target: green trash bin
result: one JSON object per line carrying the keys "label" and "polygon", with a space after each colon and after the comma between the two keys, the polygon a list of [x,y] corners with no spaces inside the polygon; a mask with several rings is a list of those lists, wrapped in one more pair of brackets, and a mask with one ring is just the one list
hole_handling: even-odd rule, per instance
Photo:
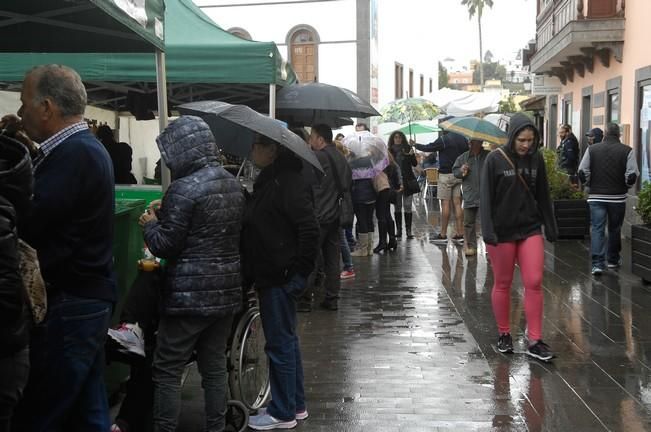
{"label": "green trash bin", "polygon": [[[138,261],[141,257],[144,244],[142,230],[138,223],[140,215],[145,211],[147,203],[144,199],[115,199],[113,248],[114,268],[116,279],[118,301],[112,316],[112,326],[118,324],[121,311],[130,289],[138,274]],[[110,362],[105,371],[105,382],[110,401],[112,396],[117,394],[121,383],[127,379],[129,374],[129,367],[125,364]]]}
{"label": "green trash bin", "polygon": [[115,190],[116,205],[118,200],[127,199],[141,199],[145,200],[147,205],[152,201],[156,199],[162,199],[163,193],[160,185],[116,185]]}

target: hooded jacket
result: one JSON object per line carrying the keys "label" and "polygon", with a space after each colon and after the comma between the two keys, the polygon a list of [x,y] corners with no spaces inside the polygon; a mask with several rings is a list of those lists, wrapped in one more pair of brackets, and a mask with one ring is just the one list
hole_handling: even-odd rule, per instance
{"label": "hooded jacket", "polygon": [[480,209],[483,239],[488,244],[494,244],[521,240],[541,233],[541,227],[545,225],[545,235],[548,241],[554,241],[557,235],[544,162],[542,155],[538,150],[539,135],[536,129],[533,145],[526,156],[520,157],[515,150],[515,139],[525,127],[535,128],[531,120],[525,114],[516,114],[510,120],[508,143],[501,147],[511,160],[528,185],[529,191],[527,191],[509,163],[498,150],[493,151],[486,158],[482,172],[480,188]]}
{"label": "hooded jacket", "polygon": [[31,159],[27,150],[23,145],[5,136],[0,136],[0,160],[3,165],[0,169],[0,358],[8,356],[28,346],[28,336],[31,319],[26,301],[25,292],[19,268],[19,256],[17,248],[18,237],[16,229],[18,219],[25,215],[32,193],[33,183]]}
{"label": "hooded jacket", "polygon": [[[470,150],[464,153],[457,158],[453,167],[453,173],[456,178],[462,179],[462,185],[464,208],[475,208],[479,207],[480,199],[480,180],[482,168],[489,151],[482,149],[477,155],[473,155]],[[468,164],[469,168],[468,175],[464,177],[461,172],[461,168],[464,164]]]}
{"label": "hooded jacket", "polygon": [[319,228],[309,190],[309,185],[305,184],[301,171],[301,160],[284,150],[273,163],[262,170],[255,181],[253,195],[248,199],[244,216],[242,240],[243,272],[246,283],[254,283],[258,289],[283,285],[297,274],[307,278],[313,270],[317,257],[319,234]]}
{"label": "hooded jacket", "polygon": [[170,169],[172,181],[164,196],[157,220],[146,223],[144,227],[144,239],[153,254],[167,260],[163,294],[164,311],[167,315],[184,316],[221,316],[234,313],[240,308],[242,297],[239,248],[240,242],[241,220],[244,207],[244,196],[238,180],[219,165],[215,140],[207,124],[198,117],[184,116],[171,123],[157,139],[162,158]]}

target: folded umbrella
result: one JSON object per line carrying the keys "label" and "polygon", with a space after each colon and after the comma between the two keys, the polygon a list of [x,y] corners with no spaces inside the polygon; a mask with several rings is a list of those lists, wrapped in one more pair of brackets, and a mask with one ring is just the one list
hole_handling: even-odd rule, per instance
{"label": "folded umbrella", "polygon": [[256,134],[264,135],[290,150],[298,156],[323,172],[322,167],[314,153],[303,139],[289,130],[283,122],[263,115],[244,105],[234,105],[217,101],[203,101],[184,104],[178,107],[181,114],[199,116],[209,125],[219,147],[225,152],[244,158],[248,156],[254,143]]}
{"label": "folded umbrella", "polygon": [[485,141],[500,145],[506,144],[507,140],[507,136],[503,131],[493,124],[485,120],[474,117],[460,117],[458,118],[452,118],[445,121],[440,124],[441,128],[447,131],[454,132],[464,136],[469,140],[476,140]]}

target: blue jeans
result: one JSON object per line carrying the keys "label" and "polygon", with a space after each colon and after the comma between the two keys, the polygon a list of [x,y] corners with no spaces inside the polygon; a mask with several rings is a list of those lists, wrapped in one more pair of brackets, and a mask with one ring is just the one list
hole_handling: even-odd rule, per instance
{"label": "blue jeans", "polygon": [[353,265],[351,253],[349,245],[346,236],[346,232],[343,228],[340,231],[340,241],[341,255],[343,263],[343,271],[350,271],[353,269]]}
{"label": "blue jeans", "polygon": [[259,289],[259,296],[261,319],[266,340],[265,350],[269,359],[269,373],[272,399],[266,411],[273,417],[286,421],[295,419],[295,412],[305,410],[304,377],[299,342],[297,334],[296,301],[302,294],[305,288],[305,279],[299,276],[295,276],[292,280],[283,286],[268,287]]}
{"label": "blue jeans", "polygon": [[33,331],[30,349],[30,376],[23,399],[16,413],[16,420],[21,426],[16,430],[43,431],[73,430],[78,431],[108,431],[111,425],[109,415],[104,376],[105,357],[104,346],[110,321],[112,306],[111,302],[95,299],[78,297],[62,293],[48,298],[48,311],[45,321]]}
{"label": "blue jeans", "polygon": [[[589,202],[590,209],[592,230],[591,237],[591,246],[592,266],[604,269],[607,257],[608,263],[619,264],[621,247],[621,227],[623,223],[625,214],[625,203]],[[608,226],[608,242],[606,246],[605,232],[606,222]]]}

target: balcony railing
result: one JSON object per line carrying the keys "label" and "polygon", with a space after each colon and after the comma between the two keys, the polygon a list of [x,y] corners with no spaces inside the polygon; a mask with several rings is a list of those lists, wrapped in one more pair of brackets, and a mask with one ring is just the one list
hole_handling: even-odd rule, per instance
{"label": "balcony railing", "polygon": [[544,46],[560,31],[570,22],[578,19],[578,8],[577,10],[578,1],[584,0],[564,0],[555,5],[557,2],[549,4],[541,14],[538,20],[537,33],[537,51]]}

